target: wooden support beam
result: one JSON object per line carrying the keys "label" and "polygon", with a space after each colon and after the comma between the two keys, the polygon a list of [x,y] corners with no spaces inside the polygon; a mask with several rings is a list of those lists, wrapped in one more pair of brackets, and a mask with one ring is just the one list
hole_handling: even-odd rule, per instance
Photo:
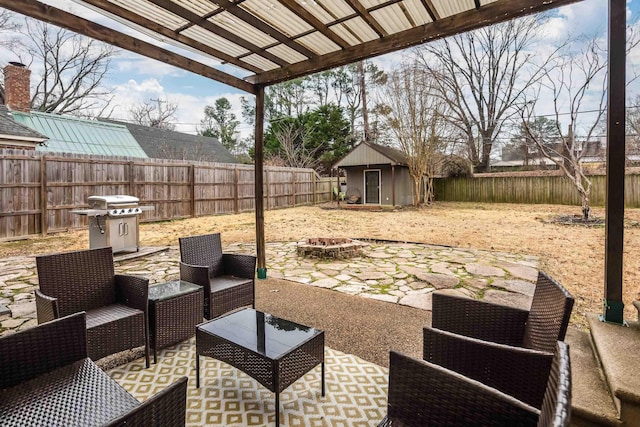
{"label": "wooden support beam", "polygon": [[388,33],[375,19],[369,12],[367,9],[363,7],[359,0],[345,0],[345,1],[373,30],[377,33],[380,38],[384,37],[388,35]]}
{"label": "wooden support beam", "polygon": [[625,110],[626,88],[625,72],[626,62],[626,0],[609,0],[608,65],[607,142],[606,185],[605,246],[605,265],[604,312],[602,317],[604,321],[622,324],[624,307],[622,296],[624,227],[624,217],[625,151]]}
{"label": "wooden support beam", "polygon": [[328,26],[324,24],[312,14],[294,0],[279,0],[279,2],[301,18],[316,30],[332,41],[334,43],[342,48],[346,48],[350,45],[339,36],[328,28]]}
{"label": "wooden support beam", "polygon": [[404,31],[390,35],[385,38],[371,41],[307,60],[296,63],[280,69],[267,71],[254,76],[247,77],[246,80],[256,84],[269,85],[333,68],[409,47],[448,36],[472,30],[511,19],[574,3],[581,0],[550,0],[543,2],[532,0],[501,0],[487,5],[478,10],[472,10]]}
{"label": "wooden support beam", "polygon": [[481,5],[480,0],[474,0],[475,7],[476,9],[480,9]]}
{"label": "wooden support beam", "polygon": [[266,251],[264,221],[264,128],[264,104],[265,98],[264,91],[264,87],[258,86],[256,91],[255,112],[255,142],[254,149],[255,165],[254,169],[255,173],[255,205],[256,227],[257,270],[258,279],[266,279],[267,272],[266,265]]}
{"label": "wooden support beam", "polygon": [[436,20],[442,19],[441,18],[433,4],[431,0],[421,0],[421,2],[423,6],[433,21],[438,21]]}
{"label": "wooden support beam", "polygon": [[318,55],[300,44],[294,41],[289,37],[245,10],[236,4],[228,0],[209,0],[211,1],[251,26],[263,32],[300,53],[308,58],[316,57]]}
{"label": "wooden support beam", "polygon": [[86,36],[159,61],[215,80],[249,93],[256,93],[253,84],[170,51],[122,33],[40,2],[36,0],[0,0],[0,7],[55,25]]}

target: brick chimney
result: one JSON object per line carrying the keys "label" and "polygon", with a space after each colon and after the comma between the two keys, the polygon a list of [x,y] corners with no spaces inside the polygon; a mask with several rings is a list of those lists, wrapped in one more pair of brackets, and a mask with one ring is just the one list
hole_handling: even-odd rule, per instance
{"label": "brick chimney", "polygon": [[31,108],[30,93],[30,77],[31,71],[23,64],[16,62],[10,62],[4,69],[5,103],[12,110],[30,112]]}

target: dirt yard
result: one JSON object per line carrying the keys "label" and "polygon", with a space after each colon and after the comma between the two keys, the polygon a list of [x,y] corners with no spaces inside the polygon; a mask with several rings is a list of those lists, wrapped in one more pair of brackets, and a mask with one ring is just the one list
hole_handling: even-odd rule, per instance
{"label": "dirt yard", "polygon": [[[590,227],[553,224],[548,222],[557,215],[580,214],[580,207],[570,206],[455,203],[437,203],[430,207],[389,211],[355,211],[336,208],[332,205],[286,209],[265,212],[265,232],[267,241],[293,241],[308,237],[345,237],[418,242],[534,255],[539,257],[541,267],[563,284],[577,298],[572,323],[584,326],[584,313],[589,312],[601,312],[604,284],[604,226]],[[177,237],[217,231],[222,233],[223,243],[255,241],[255,218],[253,213],[246,213],[142,224],[140,232],[141,246],[178,245]],[[630,302],[640,298],[639,278],[640,246],[640,209],[627,209],[626,216],[624,259],[624,290],[625,318],[635,319],[637,315]],[[0,256],[33,255],[88,247],[88,232],[83,230],[27,240],[0,243]],[[604,209],[597,208],[592,211],[595,216],[604,217]]]}

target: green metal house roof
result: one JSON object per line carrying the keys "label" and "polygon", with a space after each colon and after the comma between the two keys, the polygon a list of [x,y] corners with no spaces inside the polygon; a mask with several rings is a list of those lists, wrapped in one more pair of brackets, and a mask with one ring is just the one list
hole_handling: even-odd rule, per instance
{"label": "green metal house roof", "polygon": [[26,113],[18,111],[12,111],[13,117],[15,121],[49,137],[45,144],[36,148],[37,151],[56,152],[111,156],[122,156],[144,158],[149,158],[129,131],[126,126],[47,113],[37,112]]}

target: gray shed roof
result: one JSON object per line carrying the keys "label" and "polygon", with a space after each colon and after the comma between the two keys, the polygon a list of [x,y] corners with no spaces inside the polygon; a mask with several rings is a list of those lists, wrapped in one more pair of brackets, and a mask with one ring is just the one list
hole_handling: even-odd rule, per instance
{"label": "gray shed roof", "polygon": [[362,142],[332,166],[335,168],[342,167],[367,165],[380,164],[407,165],[406,157],[403,152],[395,148],[372,143]]}
{"label": "gray shed roof", "polygon": [[14,120],[13,115],[5,105],[0,105],[0,136],[4,136],[3,140],[8,138],[6,137],[16,137],[23,140],[37,142],[45,141],[48,137]]}
{"label": "gray shed roof", "polygon": [[230,153],[216,138],[189,134],[163,129],[105,119],[98,119],[110,123],[115,123],[126,126],[145,152],[150,158],[154,158],[201,161],[227,163],[240,163],[237,158]]}

